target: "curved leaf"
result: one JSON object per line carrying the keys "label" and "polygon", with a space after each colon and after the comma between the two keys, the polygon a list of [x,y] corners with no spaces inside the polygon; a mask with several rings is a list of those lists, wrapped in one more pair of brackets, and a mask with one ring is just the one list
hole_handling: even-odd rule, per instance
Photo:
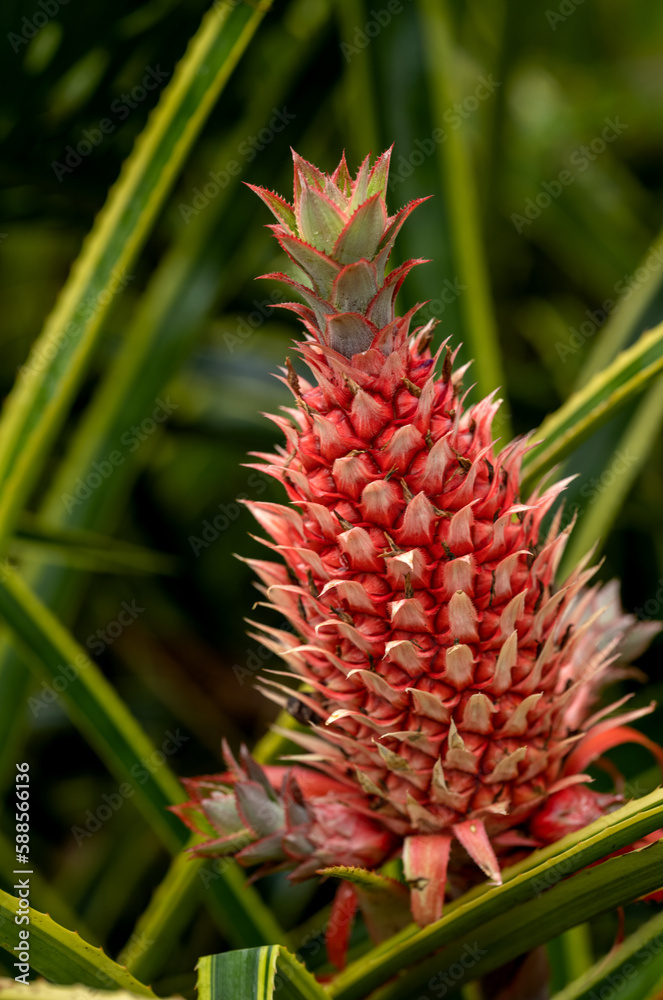
{"label": "curved leaf", "polygon": [[[621,348],[645,328],[645,318],[651,307],[660,294],[663,281],[663,270],[660,266],[660,257],[663,250],[663,234],[661,232],[648,248],[640,266],[646,269],[649,276],[646,281],[629,290],[629,294],[624,295],[600,331],[592,350],[581,370],[577,385],[580,387],[612,361]],[[653,255],[657,265],[653,270],[647,265]]]}
{"label": "curved leaf", "polygon": [[[166,847],[174,854],[186,844],[188,835],[185,827],[167,806],[183,801],[185,796],[179,782],[163,759],[156,767],[149,767],[144,763],[154,752],[155,748],[108,681],[49,610],[32,593],[20,578],[15,574],[0,582],[0,613],[30,656],[28,662],[37,662],[50,680],[65,678],[66,684],[60,685],[61,695],[76,725],[119,781],[130,785],[133,790],[130,794]],[[225,923],[231,940],[281,940],[283,932],[255,890],[247,885],[234,862],[230,862],[220,871],[212,871],[206,883],[212,886],[210,902],[219,906],[226,916]],[[166,741],[171,747],[177,743],[169,732]],[[197,865],[193,867],[189,880],[197,873]]]}
{"label": "curved leaf", "polygon": [[608,956],[601,959],[584,974],[561,991],[554,994],[553,1000],[592,1000],[603,995],[606,989],[610,989],[611,995],[618,987],[620,1000],[643,1000],[659,996],[663,985],[663,913],[659,913],[639,928]]}
{"label": "curved leaf", "polygon": [[[610,448],[609,458],[602,475],[606,476],[605,482],[611,485],[598,491],[592,490],[591,509],[582,513],[566,548],[559,571],[559,579],[563,579],[598,540],[604,541],[630,490],[647,461],[658,439],[663,421],[663,381],[659,378],[646,393],[616,446]],[[617,474],[614,467],[618,461],[623,466]]]}
{"label": "curved leaf", "polygon": [[[411,964],[422,960],[442,946],[449,946],[467,935],[475,935],[492,919],[509,927],[512,913],[517,906],[548,894],[558,883],[591,864],[663,826],[663,791],[659,790],[650,795],[637,799],[579,831],[542,850],[536,851],[519,864],[503,872],[503,884],[497,888],[482,884],[450,904],[440,920],[422,929],[411,926],[376,947],[369,955],[348,966],[329,986],[329,993],[340,1000],[358,1000]],[[575,909],[571,918],[557,930],[549,933],[548,938],[587,918],[580,916],[574,920]],[[656,888],[657,873],[649,870],[649,890]],[[601,912],[600,901],[596,912]]]}
{"label": "curved leaf", "polygon": [[175,559],[163,553],[155,552],[141,546],[119,541],[90,531],[55,527],[38,518],[23,514],[12,543],[11,551],[20,554],[33,554],[40,562],[63,565],[105,573],[121,572],[126,573],[174,573]]}
{"label": "curved leaf", "polygon": [[[134,789],[135,804],[144,812],[153,828],[172,851],[177,850],[184,839],[182,825],[166,806],[183,800],[184,794],[176,778],[165,763],[149,771],[145,781],[143,777],[147,770],[140,759],[149,758],[155,748],[102,673],[50,611],[33,594],[16,573],[0,581],[0,614],[24,647],[36,658],[49,680],[60,679],[61,696],[80,730],[120,782],[129,781]],[[135,777],[136,768],[140,768],[141,782]]]}
{"label": "curved leaf", "polygon": [[523,465],[525,495],[539,477],[564,457],[578,444],[602,423],[620,406],[643,390],[663,368],[663,322],[644,335],[630,348],[619,355],[611,365],[594,377],[580,390],[572,394],[564,404],[544,421],[534,437],[539,442],[526,454]]}
{"label": "curved leaf", "polygon": [[[120,953],[119,958],[133,974],[149,981],[159,972],[159,963],[163,958],[163,944],[174,941],[185,931],[191,916],[192,904],[199,903],[200,889],[199,871],[202,861],[182,852],[173,859],[167,873],[158,886],[147,909],[135,926],[128,946]],[[147,945],[136,953],[130,944],[135,940],[146,941]]]}
{"label": "curved leaf", "polygon": [[375,992],[370,1000],[408,1000],[433,977],[459,963],[466,970],[465,981],[477,979],[535,948],[561,932],[594,916],[633,901],[659,885],[663,860],[663,840],[643,849],[613,858],[562,881],[537,898],[511,908],[506,919],[502,916],[495,917],[453,941],[443,952],[430,958],[397,980]]}
{"label": "curved leaf", "polygon": [[[104,989],[125,989],[138,996],[155,997],[151,989],[138,981],[123,967],[112,961],[100,948],[96,948],[85,941],[76,933],[68,930],[57,924],[47,915],[28,907],[20,911],[30,917],[24,928],[29,930],[29,966],[49,979],[61,984],[77,984]],[[19,911],[19,900],[0,889],[0,918],[0,944],[12,954],[19,939],[19,928],[14,920]]]}
{"label": "curved leaf", "polygon": [[[119,991],[94,990],[85,986],[61,986],[48,983],[43,980],[36,980],[25,986],[17,983],[12,979],[6,979],[0,978],[0,995],[3,1000],[135,1000],[137,993],[130,993],[125,990]],[[163,1000],[183,1000],[182,996],[174,996]]]}
{"label": "curved leaf", "polygon": [[7,401],[0,424],[0,543],[7,538],[39,472],[43,461],[67,413],[93,351],[110,302],[126,280],[126,272],[145,241],[184,160],[215,103],[222,88],[270,3],[215,4],[207,13],[122,170],[88,236],[66,284]]}
{"label": "curved leaf", "polygon": [[[446,133],[446,141],[436,147],[450,222],[455,274],[467,292],[460,297],[459,306],[464,323],[457,336],[467,344],[473,364],[479,396],[486,396],[498,386],[505,387],[505,382],[484,250],[485,241],[481,230],[476,180],[466,139],[461,130],[451,128]],[[424,50],[427,56],[427,70],[431,102],[436,122],[446,121],[449,111],[458,101],[456,54],[452,33],[452,14],[447,0],[419,0]],[[501,414],[503,437],[509,439],[508,414]]]}

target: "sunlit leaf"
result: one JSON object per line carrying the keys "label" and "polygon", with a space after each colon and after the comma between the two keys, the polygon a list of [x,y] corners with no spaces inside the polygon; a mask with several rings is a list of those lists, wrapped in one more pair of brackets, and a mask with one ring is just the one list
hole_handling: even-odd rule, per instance
{"label": "sunlit leaf", "polygon": [[524,461],[525,491],[546,471],[563,458],[578,444],[607,419],[620,406],[643,390],[663,368],[663,323],[638,339],[632,347],[621,353],[609,367],[591,379],[583,388],[572,394],[559,410],[547,417],[534,436],[534,441],[539,442],[527,454]]}
{"label": "sunlit leaf", "polygon": [[211,111],[220,92],[270,3],[215,4],[208,12],[134,148],[84,244],[68,280],[7,401],[0,424],[0,541],[8,537],[40,471],[41,465],[67,413],[95,347],[108,307],[127,281],[127,270],[143,245],[186,156]]}
{"label": "sunlit leaf", "polygon": [[201,958],[198,965],[198,1000],[255,1000],[324,1000],[327,994],[300,962],[283,947],[276,946],[230,952]]}
{"label": "sunlit leaf", "polygon": [[[138,996],[154,997],[152,990],[138,981],[124,968],[108,958],[100,948],[96,948],[84,941],[79,935],[60,926],[47,915],[30,908],[19,909],[19,899],[0,890],[0,944],[12,954],[19,941],[19,930],[29,929],[29,961],[27,965],[54,982],[62,984],[76,984],[105,989],[125,989]],[[14,918],[23,911],[29,919],[17,925]]]}

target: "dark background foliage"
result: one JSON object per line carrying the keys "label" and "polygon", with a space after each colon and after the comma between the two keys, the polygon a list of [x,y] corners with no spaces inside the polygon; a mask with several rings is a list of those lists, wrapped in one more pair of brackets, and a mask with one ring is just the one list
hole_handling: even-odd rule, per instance
{"label": "dark background foliage", "polygon": [[[289,403],[285,388],[272,377],[299,334],[290,314],[267,308],[278,287],[253,278],[284,265],[264,226],[268,212],[240,180],[291,192],[290,145],[325,169],[333,169],[344,147],[351,167],[394,142],[392,211],[413,197],[434,196],[407,224],[397,253],[433,259],[410,277],[401,297],[402,310],[421,300],[469,360],[466,306],[474,288],[463,286],[450,236],[449,166],[439,133],[459,132],[472,157],[481,237],[495,306],[505,381],[502,391],[517,434],[533,429],[583,380],[606,318],[644,286],[652,295],[630,338],[663,316],[662,255],[637,272],[657,242],[662,214],[663,9],[644,0],[541,4],[516,0],[454,4],[454,82],[458,106],[441,104],[435,78],[445,54],[430,45],[429,4],[402,0],[365,5],[359,0],[277,0],[213,113],[144,252],[116,296],[106,335],[49,471],[63,455],[92,392],[107,371],[139,306],[156,309],[168,281],[167,262],[183,254],[194,263],[177,317],[179,366],[136,430],[130,421],[117,449],[139,466],[112,501],[116,536],[173,556],[172,572],[158,575],[93,574],[69,608],[75,634],[96,658],[158,745],[175,729],[189,737],[169,763],[182,775],[218,770],[220,737],[255,742],[275,713],[252,689],[252,675],[271,664],[269,653],[246,637],[244,618],[257,598],[249,569],[232,555],[260,556],[251,519],[236,498],[280,499],[279,488],[245,466],[247,452],[269,450],[278,435],[261,413]],[[2,344],[0,386],[7,394],[108,191],[206,7],[200,0],[97,3],[7,0],[0,11],[0,67]],[[57,702],[16,708],[39,792],[34,849],[39,866],[111,952],[123,943],[166,866],[166,858],[129,801],[78,847],[72,830],[114,785]],[[601,577],[621,576],[626,608],[656,618],[663,602],[663,549],[661,441],[649,451],[610,532]],[[585,519],[620,478],[614,462],[636,403],[615,417],[571,458],[570,470],[579,473],[569,500]],[[220,949],[217,933],[202,913],[171,959],[173,976],[190,967],[198,954]],[[660,643],[641,661],[651,680],[635,699],[644,704],[660,690]],[[115,638],[106,631],[124,601],[144,610]],[[613,755],[630,776],[649,766],[643,750]],[[288,920],[290,900],[279,882],[263,887]],[[61,503],[87,503],[84,483],[72,482]],[[172,412],[167,422],[149,419],[164,401]],[[44,557],[25,545],[19,556],[23,565]],[[276,112],[289,122],[280,132],[269,126]],[[154,89],[139,91],[144,78],[163,81]],[[660,714],[641,725],[654,734]],[[32,505],[38,511],[47,475]],[[636,444],[627,463],[641,461]],[[599,929],[609,942],[612,922]],[[188,979],[165,984],[185,990]]]}

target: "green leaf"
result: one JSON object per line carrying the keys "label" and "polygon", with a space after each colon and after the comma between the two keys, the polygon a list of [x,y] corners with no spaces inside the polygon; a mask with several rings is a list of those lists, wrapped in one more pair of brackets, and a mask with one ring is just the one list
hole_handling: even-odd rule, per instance
{"label": "green leaf", "polygon": [[[375,78],[371,70],[371,51],[368,47],[362,53],[360,58],[345,58],[342,85],[342,94],[345,113],[343,118],[344,134],[349,163],[362,161],[369,149],[375,153],[384,148],[379,136]],[[342,46],[349,45],[352,49],[357,26],[366,24],[370,17],[363,0],[345,0],[334,5],[334,11],[338,20]]]}
{"label": "green leaf", "polygon": [[572,394],[564,404],[544,421],[533,438],[540,442],[528,452],[523,462],[524,476],[523,488],[525,495],[540,476],[563,458],[586,437],[606,420],[615,410],[644,389],[663,368],[663,322],[643,336],[629,349],[621,353],[609,367],[594,377],[580,390]]}
{"label": "green leaf", "polygon": [[388,893],[393,891],[394,882],[377,872],[352,866],[332,866],[319,869],[318,873],[324,876],[329,876],[345,880],[358,887],[377,893]]}
{"label": "green leaf", "polygon": [[174,852],[182,842],[182,823],[165,807],[183,800],[184,794],[177,780],[165,763],[149,772],[146,781],[138,782],[131,770],[139,769],[142,777],[146,769],[141,763],[141,758],[149,758],[155,748],[102,673],[56,618],[32,593],[18,575],[14,574],[0,581],[0,614],[50,683],[59,678],[60,696],[79,729],[119,781],[129,781],[135,791],[133,798],[163,842]]}
{"label": "green leaf", "polygon": [[[157,888],[148,907],[134,928],[129,943],[119,955],[119,960],[136,976],[149,982],[161,970],[164,955],[164,945],[178,940],[186,929],[191,918],[193,908],[199,901],[201,884],[199,878],[201,862],[189,854],[181,853],[174,858],[166,875]],[[147,941],[147,946],[137,951],[131,946],[134,940]]]}
{"label": "green leaf", "polygon": [[[3,1000],[134,1000],[138,994],[124,990],[119,991],[93,990],[86,986],[60,986],[47,983],[43,980],[35,980],[27,986],[17,983],[12,979],[0,978],[0,995]],[[179,996],[173,996],[163,1000],[184,1000]]]}
{"label": "green leaf", "polygon": [[269,5],[269,0],[259,4],[215,4],[207,13],[122,170],[88,236],[66,284],[7,401],[0,424],[0,545],[13,528],[79,387],[113,296],[126,280],[126,271],[141,249],[168,194],[184,160],[211,111],[222,88]]}
{"label": "green leaf", "polygon": [[663,988],[663,947],[661,942],[663,933],[663,913],[659,913],[643,925],[607,956],[598,961],[593,967],[563,990],[554,994],[553,1000],[594,1000],[609,990],[611,996],[618,993],[620,1000],[643,1000],[656,997]]}
{"label": "green leaf", "polygon": [[[174,371],[183,340],[188,340],[219,291],[223,293],[230,269],[218,271],[215,260],[224,243],[216,234],[238,178],[234,178],[202,214],[195,216],[161,263],[130,326],[124,346],[80,425],[69,455],[62,464],[46,505],[47,517],[62,517],[62,504],[57,502],[60,493],[85,469],[104,458],[129,422],[140,420],[170,373]],[[134,936],[142,933],[152,944],[128,966],[146,979],[191,919],[201,897],[202,878],[212,889],[203,898],[229,940],[238,945],[253,943],[258,927],[264,941],[285,939],[266,907],[242,883],[243,873],[226,862],[223,876],[238,903],[245,899],[252,919],[247,921],[214,890],[220,881],[219,873],[187,854],[174,859],[167,875],[135,927]],[[221,161],[233,154],[246,135],[257,132],[269,117],[274,104],[284,100],[294,75],[315,52],[315,43],[330,14],[325,7],[315,19],[300,25],[296,41],[286,29],[279,32],[277,51],[281,58],[273,58],[249,112],[228,138]],[[73,516],[94,519],[116,504],[116,489],[126,489],[116,475],[110,497],[91,497],[94,508],[73,509]],[[272,760],[285,744],[272,733],[261,741],[266,748],[274,746]],[[296,4],[287,12],[290,19],[296,17]],[[119,471],[126,478],[128,462]]]}
{"label": "green leaf", "polygon": [[282,946],[274,945],[268,947],[249,949],[202,957],[198,965],[198,1000],[272,1000],[276,997],[280,1000],[325,1000],[328,995],[301,963]]}
{"label": "green leaf", "polygon": [[[232,275],[226,264],[223,234],[224,214],[238,180],[234,178],[203,214],[194,218],[180,233],[156,270],[113,361],[92,402],[77,425],[68,451],[58,470],[39,515],[53,532],[97,528],[112,530],[123,509],[125,496],[146,455],[143,449],[129,455],[104,486],[83,503],[66,511],[60,498],[96,462],[105,461],[128,426],[145,418],[199,331],[202,320],[219,294],[227,294]],[[229,862],[222,870],[205,871],[207,891],[201,895],[229,940],[238,946],[284,939],[282,931],[254,889],[245,885],[245,874]],[[261,128],[278,98],[279,87],[287,87],[325,19],[324,13],[297,30],[298,51],[292,52],[292,37],[287,30],[282,45],[281,84],[265,80],[265,92],[251,102],[249,118],[239,122],[228,138],[223,161],[232,156],[246,135]],[[23,716],[15,708],[28,700],[29,672],[5,639],[0,662],[0,725],[6,741],[3,762],[13,764]],[[66,570],[45,568],[30,575],[32,585],[44,602],[64,617],[70,618],[85,588],[85,578]],[[226,30],[237,35],[227,68],[231,69],[263,17],[265,5],[246,6],[227,23]],[[201,878],[201,864],[184,856],[177,867],[192,886]],[[162,826],[174,819],[159,806],[150,815]],[[173,824],[178,846],[185,846],[187,831],[177,821]],[[157,940],[144,961],[154,961]],[[251,14],[244,30],[239,29],[241,19]],[[173,923],[162,924],[166,938]]]}
{"label": "green leaf", "polygon": [[[92,942],[96,940],[96,935],[88,929],[74,911],[74,907],[52,885],[47,882],[39,871],[35,870],[30,877],[30,899],[35,903],[37,908],[52,915],[55,920],[72,930],[76,929]],[[10,878],[9,874],[15,867],[16,847],[15,842],[4,835],[0,833],[0,871],[7,873],[6,878]]]}
{"label": "green leaf", "polygon": [[125,989],[138,996],[154,997],[152,990],[138,981],[124,968],[107,957],[100,948],[96,948],[86,942],[75,932],[68,930],[54,922],[49,916],[31,908],[20,911],[28,914],[29,922],[18,927],[14,920],[19,912],[19,899],[0,889],[0,944],[12,954],[19,940],[19,929],[29,930],[29,966],[49,979],[61,984],[76,984],[105,989]]}
{"label": "green leaf", "polygon": [[[456,277],[465,290],[460,297],[459,308],[464,321],[462,331],[457,332],[458,339],[466,343],[471,357],[479,395],[483,397],[505,383],[489,282],[487,261],[484,252],[485,239],[481,231],[477,190],[473,164],[463,130],[452,128],[446,131],[446,140],[437,147],[440,175],[450,222],[450,233]],[[431,104],[436,122],[441,122],[458,100],[457,85],[458,58],[453,38],[451,10],[447,0],[418,0]],[[505,412],[502,416],[503,437],[509,439],[508,416]]]}
{"label": "green leaf", "polygon": [[[50,681],[64,677],[67,682],[61,689],[61,696],[74,722],[117,779],[131,786],[134,801],[167,848],[174,853],[186,843],[188,835],[183,823],[166,808],[183,800],[184,794],[179,782],[164,761],[154,768],[146,767],[144,761],[152,755],[155,748],[112,687],[67,631],[52,614],[31,592],[18,575],[0,581],[0,613],[30,656],[28,661],[39,665]],[[227,924],[232,940],[280,940],[284,934],[254,889],[245,885],[244,877],[233,862],[210,874],[208,882],[228,914]]]}
{"label": "green leaf", "polygon": [[629,290],[629,294],[623,294],[616,307],[599,333],[591,353],[581,371],[578,381],[578,387],[583,386],[592,377],[608,365],[619,351],[643,328],[643,320],[648,310],[660,292],[663,281],[663,268],[659,260],[653,274],[647,263],[654,253],[660,256],[663,251],[663,234],[659,233],[658,237],[650,244],[640,266],[646,270],[647,279]]}
{"label": "green leaf", "polygon": [[539,897],[510,908],[507,918],[496,916],[450,943],[441,956],[435,955],[394,982],[375,992],[370,1000],[408,1000],[443,969],[448,969],[460,962],[467,971],[467,979],[477,979],[549,940],[553,936],[592,917],[633,901],[657,886],[661,879],[661,866],[663,862],[663,839],[643,849],[613,858],[563,880]]}
{"label": "green leaf", "polygon": [[174,573],[175,561],[173,557],[89,531],[56,527],[24,512],[12,542],[10,554],[35,557],[45,564],[57,564],[104,573]]}
{"label": "green leaf", "polygon": [[[347,967],[328,988],[331,995],[339,1000],[358,1000],[411,964],[420,961],[442,946],[449,946],[465,935],[476,935],[489,920],[510,926],[511,915],[519,905],[546,895],[560,881],[618,849],[663,826],[663,791],[658,791],[634,801],[581,830],[531,855],[522,862],[503,873],[503,884],[497,888],[482,884],[448,905],[441,920],[422,929],[412,925],[376,947],[369,955]],[[569,918],[567,923],[548,933],[549,938],[588,918],[581,916],[575,919],[575,908]],[[657,872],[649,872],[649,890],[656,888]]]}
{"label": "green leaf", "polygon": [[302,190],[298,205],[299,225],[299,232],[304,241],[319,250],[328,254],[332,252],[337,239],[344,227],[345,221],[344,215],[331,199],[321,192],[314,188],[306,186]]}
{"label": "green leaf", "polygon": [[572,928],[547,943],[548,960],[551,968],[551,990],[562,988],[572,981],[585,973],[592,966],[593,956],[590,925],[586,923]]}
{"label": "green leaf", "polygon": [[563,579],[597,541],[604,542],[629,492],[648,459],[658,439],[663,421],[663,381],[659,378],[646,393],[615,448],[611,448],[607,465],[599,481],[605,476],[606,485],[588,502],[592,505],[581,517],[571,536],[559,570],[559,578]]}

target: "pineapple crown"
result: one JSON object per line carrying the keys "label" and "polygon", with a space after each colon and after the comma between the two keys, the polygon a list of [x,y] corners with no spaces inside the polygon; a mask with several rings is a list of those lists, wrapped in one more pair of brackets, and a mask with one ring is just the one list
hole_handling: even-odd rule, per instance
{"label": "pineapple crown", "polygon": [[282,248],[304,275],[305,285],[280,272],[262,275],[283,282],[297,291],[307,304],[287,303],[282,304],[299,315],[313,340],[349,358],[375,347],[388,354],[395,330],[409,322],[409,316],[399,320],[395,315],[395,299],[405,277],[416,264],[427,262],[419,259],[408,261],[384,277],[397,234],[410,213],[427,198],[414,200],[393,216],[389,217],[385,200],[391,154],[391,147],[370,166],[370,157],[366,157],[353,180],[349,172],[344,155],[333,173],[325,174],[293,151],[294,173],[294,204],[290,204],[281,197],[265,188],[249,185],[264,201],[279,222],[270,227]]}

